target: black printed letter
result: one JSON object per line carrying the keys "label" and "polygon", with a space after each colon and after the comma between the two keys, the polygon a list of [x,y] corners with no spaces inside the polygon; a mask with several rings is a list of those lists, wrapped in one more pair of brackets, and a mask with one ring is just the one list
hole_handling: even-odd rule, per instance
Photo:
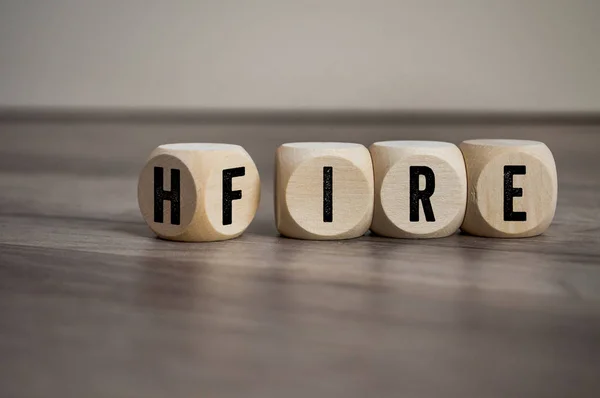
{"label": "black printed letter", "polygon": [[526,221],[526,212],[513,212],[513,197],[523,197],[523,192],[522,188],[513,188],[513,175],[526,175],[526,165],[514,165],[508,166],[508,165],[504,167],[504,221]]}
{"label": "black printed letter", "polygon": [[323,167],[323,222],[333,222],[333,199],[332,195],[333,187],[333,167]]}
{"label": "black printed letter", "polygon": [[[435,190],[435,176],[431,168],[424,166],[410,166],[409,172],[410,176],[410,192],[409,196],[410,206],[410,222],[419,222],[419,201],[422,201],[425,217],[427,222],[435,222],[435,219],[430,199]],[[421,175],[425,176],[425,189],[422,191],[419,190],[419,176]]]}
{"label": "black printed letter", "polygon": [[180,170],[176,169],[171,169],[171,191],[165,191],[163,187],[163,167],[154,167],[154,222],[159,223],[163,223],[163,216],[164,206],[163,202],[166,200],[170,201],[171,205],[171,224],[176,225],[180,225]]}
{"label": "black printed letter", "polygon": [[240,190],[232,191],[232,178],[246,175],[245,174],[245,167],[236,167],[238,168],[227,169],[223,170],[222,175],[223,175],[222,192],[222,212],[223,210],[222,221],[223,225],[228,225],[232,224],[232,201],[242,199],[242,191]]}

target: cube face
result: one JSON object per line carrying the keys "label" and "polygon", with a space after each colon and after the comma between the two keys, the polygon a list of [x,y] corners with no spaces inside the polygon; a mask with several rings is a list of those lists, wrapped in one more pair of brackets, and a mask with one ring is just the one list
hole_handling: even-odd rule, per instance
{"label": "cube face", "polygon": [[373,159],[375,178],[375,201],[374,216],[371,230],[381,236],[400,238],[436,238],[448,236],[456,232],[462,223],[466,206],[467,179],[463,157],[458,147],[450,143],[429,141],[387,141],[374,144],[369,148]]}
{"label": "cube face", "polygon": [[285,236],[301,239],[327,240],[332,239],[347,239],[361,236],[367,231],[372,219],[373,201],[373,176],[371,159],[368,151],[363,145],[343,143],[291,143],[282,145],[278,150],[276,156],[276,174],[275,201],[276,224],[280,233]]}
{"label": "cube face", "polygon": [[210,241],[230,239],[241,235],[255,216],[260,198],[260,179],[255,164],[245,150],[241,146],[224,144],[171,144],[160,146],[153,151],[146,165],[141,172],[138,184],[138,200],[142,215],[149,226],[160,238],[184,241]]}
{"label": "cube face", "polygon": [[536,236],[542,233],[549,227],[555,214],[557,198],[557,178],[555,162],[551,152],[546,145],[540,142],[520,140],[470,140],[463,142],[460,146],[465,158],[468,176],[468,198],[466,216],[461,228],[466,232],[474,235],[503,238]]}

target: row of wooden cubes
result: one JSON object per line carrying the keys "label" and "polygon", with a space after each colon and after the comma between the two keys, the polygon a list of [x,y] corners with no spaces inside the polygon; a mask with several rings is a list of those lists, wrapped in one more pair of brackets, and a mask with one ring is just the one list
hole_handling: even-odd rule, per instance
{"label": "row of wooden cubes", "polygon": [[[324,240],[347,239],[361,236],[370,229],[377,235],[398,238],[436,238],[448,236],[460,229],[469,234],[487,237],[528,237],[543,233],[550,225],[555,214],[557,195],[557,174],[553,155],[544,143],[535,141],[499,140],[466,140],[458,146],[450,143],[429,141],[387,141],[374,143],[369,148],[356,143],[309,142],[282,144],[276,151],[275,202],[276,227],[281,234],[290,238]],[[139,178],[138,199],[143,217],[153,231],[161,238],[184,241],[210,241],[230,239],[241,235],[254,218],[260,199],[260,176],[255,164],[249,154],[237,144],[164,144],[153,151]]]}

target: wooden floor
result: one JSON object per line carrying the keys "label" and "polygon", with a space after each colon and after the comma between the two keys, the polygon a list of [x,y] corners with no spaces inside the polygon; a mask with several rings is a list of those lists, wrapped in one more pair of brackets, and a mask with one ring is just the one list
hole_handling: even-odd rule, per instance
{"label": "wooden floor", "polygon": [[[600,397],[600,125],[491,124],[429,123],[398,124],[274,123],[247,122],[173,123],[166,122],[25,120],[0,120],[0,397],[61,397],[87,398],[100,397],[344,397]],[[323,242],[288,240],[277,235],[273,220],[273,163],[275,147],[289,141],[333,140],[368,143],[386,139],[429,139],[455,142],[476,137],[519,138],[545,141],[555,154],[559,175],[559,202],[554,223],[544,236],[519,240],[496,240],[460,235],[438,240],[406,241],[367,236],[351,241]],[[140,217],[136,197],[137,175],[150,151],[162,142],[238,142],[254,157],[262,176],[263,192],[259,213],[247,233],[235,241],[203,244],[174,243],[155,239]]]}

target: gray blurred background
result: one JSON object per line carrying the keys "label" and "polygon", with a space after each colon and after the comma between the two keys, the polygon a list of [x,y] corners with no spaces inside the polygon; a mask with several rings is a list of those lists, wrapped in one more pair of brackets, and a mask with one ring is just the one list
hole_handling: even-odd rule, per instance
{"label": "gray blurred background", "polygon": [[345,0],[310,1],[250,0],[155,1],[151,0],[0,0],[0,109],[221,110],[268,110],[303,111],[353,110],[380,111],[539,112],[594,113],[600,111],[600,0],[373,0],[367,1]]}

